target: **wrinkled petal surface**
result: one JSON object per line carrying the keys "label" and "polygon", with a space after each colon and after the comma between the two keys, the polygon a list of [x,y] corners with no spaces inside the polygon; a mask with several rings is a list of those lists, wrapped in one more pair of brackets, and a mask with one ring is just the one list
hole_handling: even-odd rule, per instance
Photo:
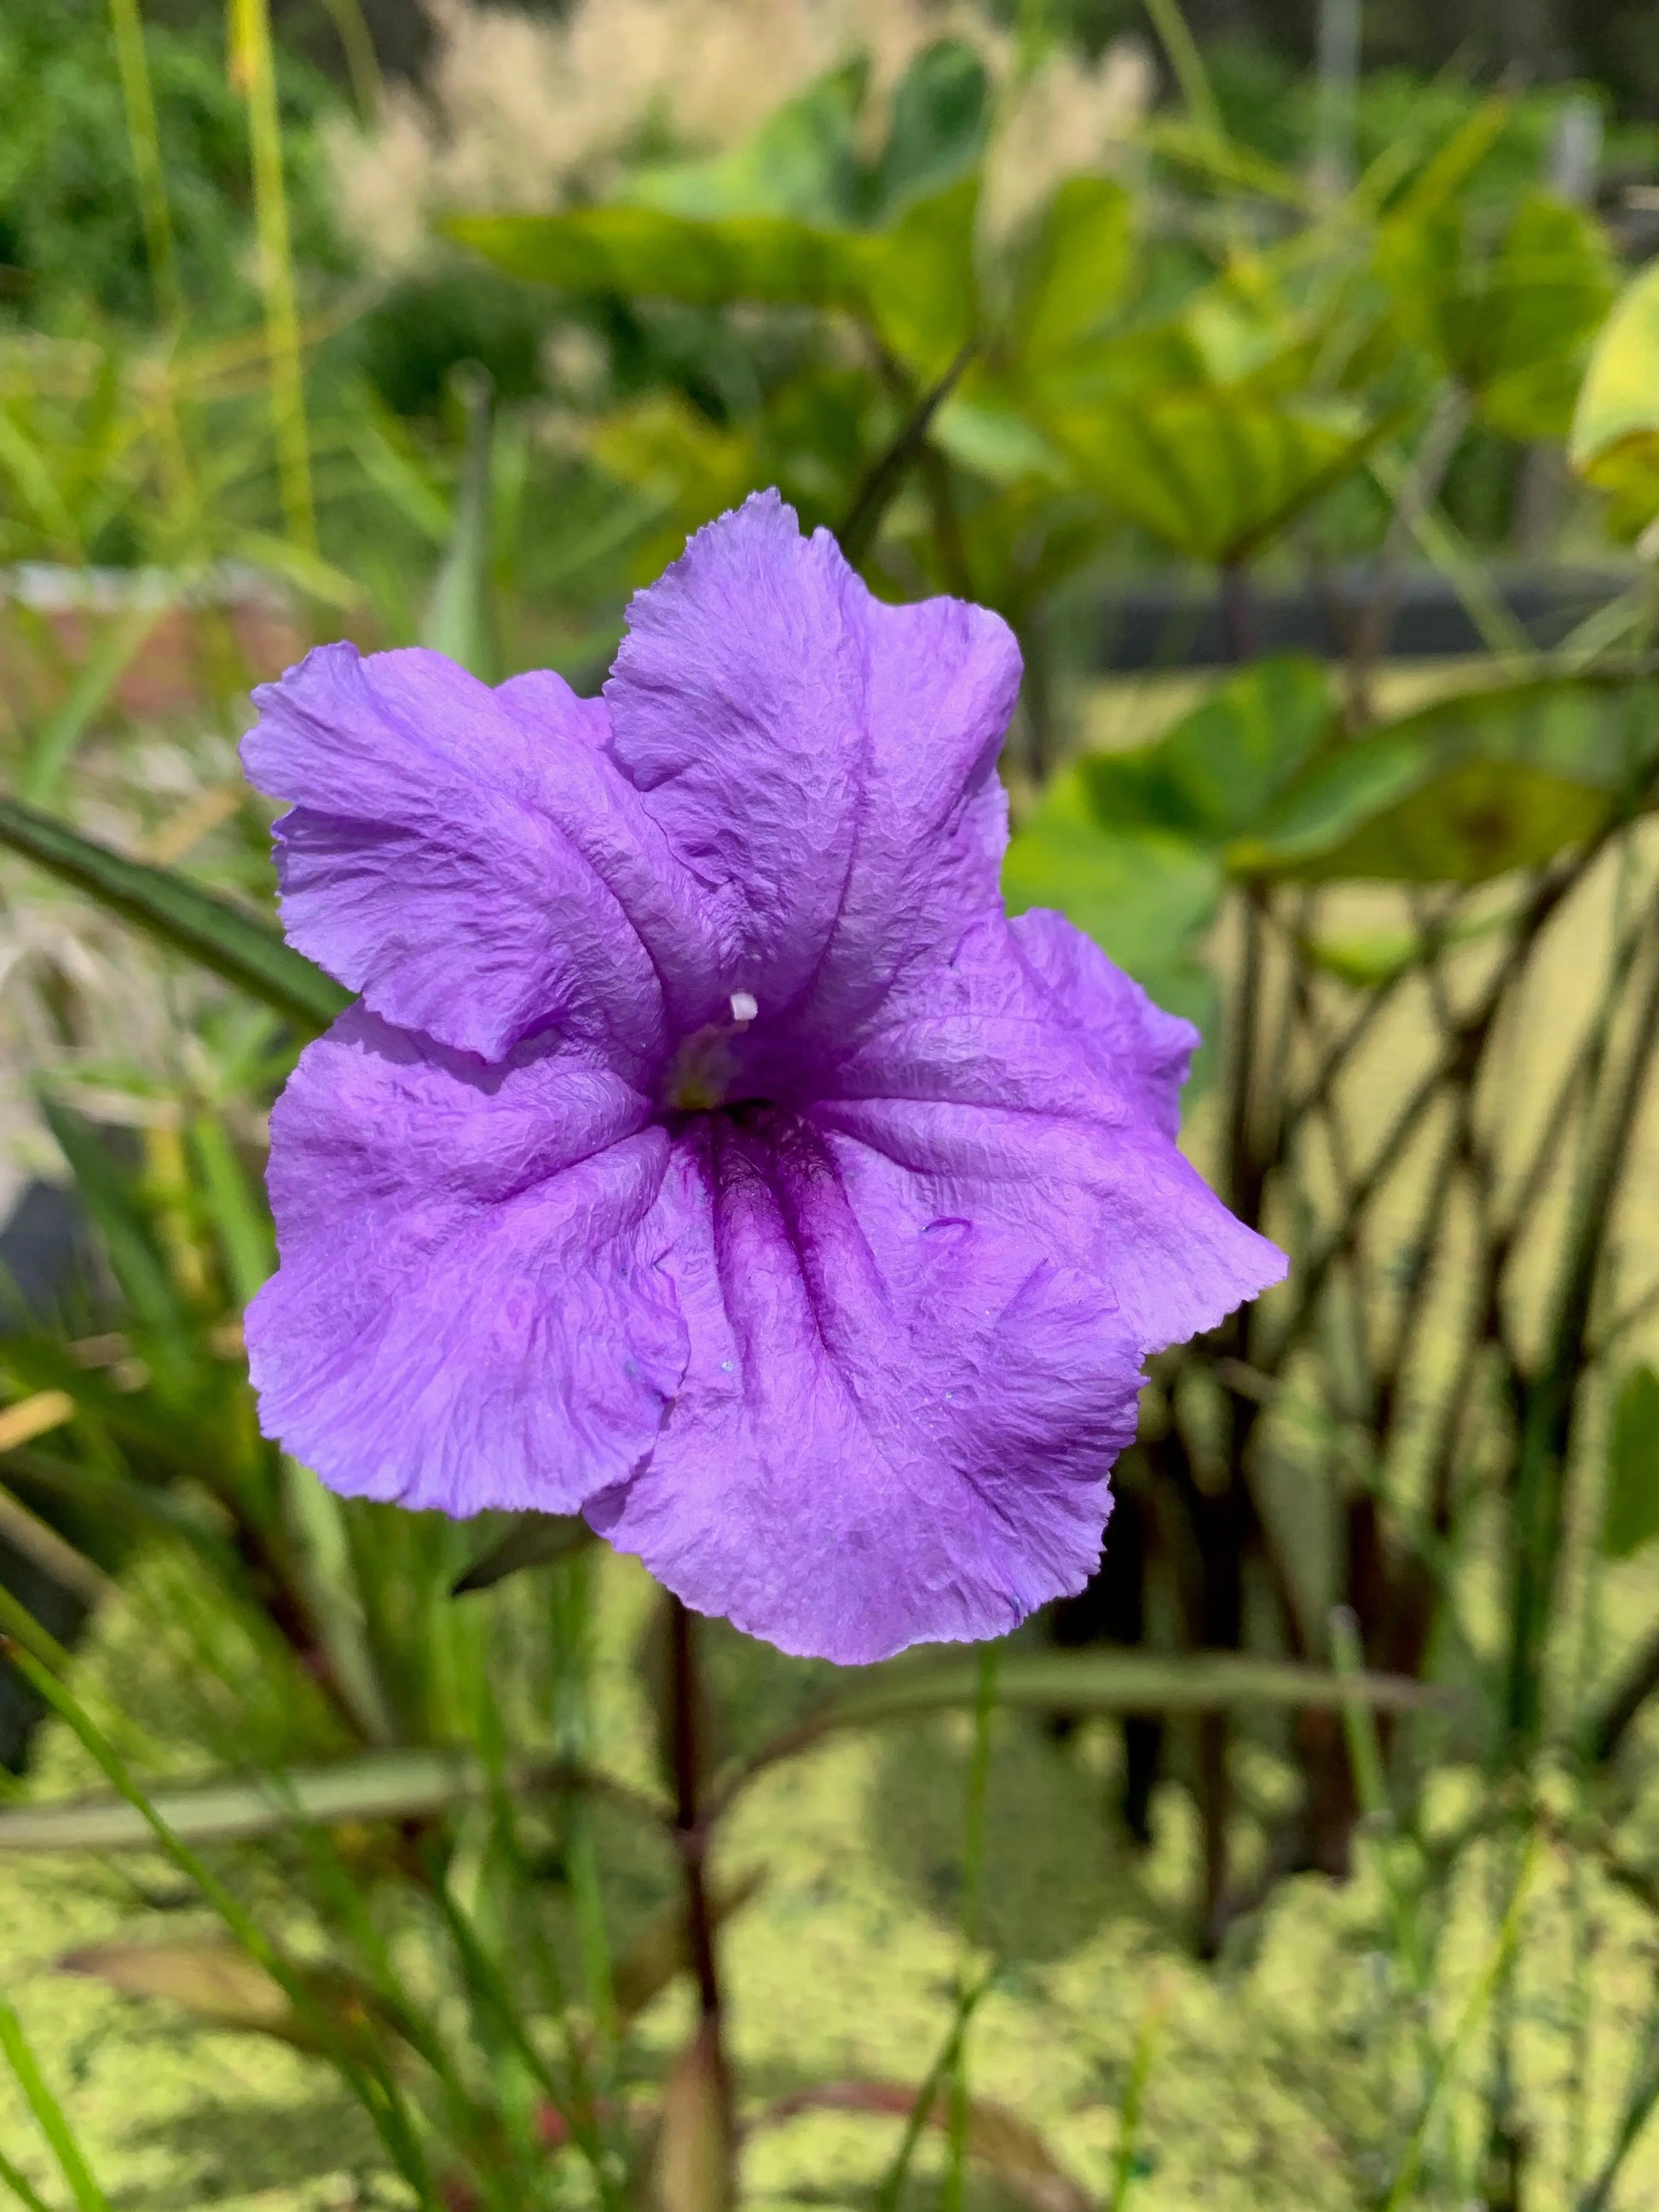
{"label": "wrinkled petal surface", "polygon": [[699,532],[682,560],[639,597],[603,701],[580,702],[550,674],[486,688],[434,654],[324,648],[264,693],[244,756],[260,787],[293,803],[277,825],[285,924],[293,940],[364,997],[302,1060],[274,1116],[270,1183],[283,1265],[247,1315],[263,1425],[340,1491],[467,1514],[488,1506],[580,1510],[690,1602],[794,1651],[861,1662],[920,1641],[995,1635],[1085,1580],[1098,1559],[1112,1458],[1133,1437],[1143,1359],[1219,1320],[1284,1272],[1282,1255],[1231,1216],[1176,1149],[1177,1097],[1195,1039],[1057,915],[1005,915],[998,888],[1006,810],[993,764],[1018,686],[1018,654],[999,618],[948,599],[896,609],[875,603],[824,532],[807,540],[774,494]]}
{"label": "wrinkled petal surface", "polygon": [[937,948],[997,896],[1007,814],[994,763],[1018,693],[1020,659],[1012,634],[998,617],[951,599],[896,609],[875,602],[825,531],[802,540],[793,513],[771,492],[696,534],[684,556],[631,604],[629,630],[605,689],[617,758],[675,852],[731,922],[734,988],[752,994],[781,1052],[799,1057],[833,1049],[840,1026],[876,1004],[907,962]]}
{"label": "wrinkled petal surface", "polygon": [[700,1611],[720,1613],[787,1650],[853,1663],[879,1659],[921,1639],[969,1639],[1004,1633],[1050,1596],[1079,1589],[1097,1562],[1109,1504],[1106,1468],[1135,1431],[1139,1352],[1099,1285],[1055,1266],[1024,1239],[951,1208],[951,1195],[810,1118],[776,1114],[746,1127],[723,1116],[702,1117],[678,1143],[661,1211],[677,1231],[665,1261],[690,1336],[687,1373],[650,1458],[632,1481],[587,1508],[592,1524]]}
{"label": "wrinkled petal surface", "polygon": [[629,1088],[601,1064],[532,1046],[503,1066],[483,1068],[352,1009],[305,1053],[274,1113],[270,1181],[282,1267],[248,1308],[246,1334],[264,1425],[339,1492],[467,1516],[489,1506],[568,1512],[628,1472],[648,1447],[683,1375],[687,1339],[672,1291],[658,1273],[651,1220],[669,1158],[669,1142]]}

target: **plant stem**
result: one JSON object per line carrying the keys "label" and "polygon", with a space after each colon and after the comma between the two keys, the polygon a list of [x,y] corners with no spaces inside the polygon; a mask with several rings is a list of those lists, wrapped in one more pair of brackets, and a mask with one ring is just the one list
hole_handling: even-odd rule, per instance
{"label": "plant stem", "polygon": [[685,1887],[687,1948],[697,1986],[700,2014],[712,2060],[721,2115],[728,2144],[735,2142],[733,2086],[724,2039],[724,2008],[714,1934],[714,1920],[707,1881],[708,1824],[703,1817],[702,1802],[704,1719],[694,1618],[678,1597],[669,1594],[672,1767],[676,1807],[675,1838],[682,1863]]}
{"label": "plant stem", "polygon": [[286,524],[291,537],[307,551],[316,549],[316,529],[301,349],[284,177],[282,131],[267,0],[230,0],[234,77],[248,106],[261,286],[264,299],[272,410]]}
{"label": "plant stem", "polygon": [[185,304],[165,185],[158,125],[137,0],[108,0],[112,36],[121,82],[129,142],[157,309],[163,322],[176,328],[184,319]]}
{"label": "plant stem", "polygon": [[946,2173],[942,2201],[945,2212],[963,2212],[969,2112],[966,2060],[966,2020],[963,2008],[970,1984],[970,1967],[978,1942],[983,1888],[986,1824],[991,1755],[991,1731],[1001,1645],[993,1643],[980,1646],[974,1739],[964,1807],[961,1917],[961,1953],[956,1997],[963,2023],[951,2060]]}

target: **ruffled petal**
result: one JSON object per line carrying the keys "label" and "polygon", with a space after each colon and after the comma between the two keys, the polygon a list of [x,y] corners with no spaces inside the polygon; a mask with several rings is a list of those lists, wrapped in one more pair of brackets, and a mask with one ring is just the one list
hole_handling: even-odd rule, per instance
{"label": "ruffled petal", "polygon": [[630,787],[609,760],[604,702],[580,701],[556,675],[519,679],[494,692],[438,653],[414,648],[361,658],[349,643],[319,647],[282,679],[255,692],[262,718],[241,748],[249,778],[269,794],[296,802],[276,826],[283,923],[289,939],[391,1022],[492,1060],[550,1024],[600,1040],[634,1068],[662,1060],[683,1007],[702,1006],[721,968],[711,921]]}
{"label": "ruffled petal", "polygon": [[994,1221],[1024,1235],[1030,1249],[1097,1283],[1114,1299],[1144,1354],[1212,1328],[1238,1305],[1285,1275],[1285,1255],[1231,1213],[1173,1143],[1176,1089],[1193,1036],[1188,1026],[1163,1015],[1101,955],[1082,954],[1044,921],[1030,929],[991,915],[964,935],[951,961],[931,966],[893,994],[848,1051],[812,1111],[821,1125],[842,1130],[937,1188],[940,1207]]}
{"label": "ruffled petal", "polygon": [[1173,1142],[1180,1127],[1179,1096],[1200,1037],[1194,1024],[1157,1006],[1139,984],[1115,965],[1099,946],[1057,912],[1033,908],[1010,923],[1013,942],[1030,969],[1050,990],[1055,1018],[1108,1088],[1121,1091],[1158,1132]]}
{"label": "ruffled petal", "polygon": [[949,939],[967,915],[995,899],[1006,811],[994,763],[1018,693],[1020,659],[1011,632],[997,616],[951,599],[896,609],[875,602],[825,531],[802,539],[794,513],[768,492],[696,533],[682,559],[632,602],[629,628],[606,689],[616,757],[680,857],[726,916],[737,960],[729,987],[752,994],[780,1054],[830,1050],[839,1029],[875,1004],[905,964]]}
{"label": "ruffled petal", "polygon": [[1111,1458],[1133,1437],[1139,1384],[1137,1347],[1097,1286],[1047,1261],[1030,1242],[939,1206],[927,1183],[807,1118],[775,1112],[753,1120],[701,1116],[680,1138],[659,1212],[676,1233],[665,1259],[690,1333],[688,1370],[658,1442],[639,1474],[586,1508],[592,1523],[698,1610],[721,1614],[788,1651],[858,1664],[916,1643],[1003,1634],[1048,1599],[1079,1589],[1099,1559]]}
{"label": "ruffled petal", "polygon": [[661,1238],[651,1225],[671,1148],[639,1096],[604,1065],[543,1043],[525,1048],[504,1066],[486,1069],[352,1010],[304,1054],[273,1115],[270,1185],[283,1264],[246,1313],[250,1366],[264,1429],[338,1491],[465,1516],[489,1507],[568,1511],[627,1474],[648,1449],[683,1374],[688,1341],[671,1288],[657,1267]]}

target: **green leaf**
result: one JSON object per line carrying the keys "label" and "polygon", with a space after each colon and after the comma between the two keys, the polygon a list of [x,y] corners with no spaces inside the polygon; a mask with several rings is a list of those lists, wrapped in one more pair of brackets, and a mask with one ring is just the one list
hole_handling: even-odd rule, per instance
{"label": "green leaf", "polygon": [[976,165],[983,152],[990,120],[991,88],[983,61],[974,46],[961,39],[942,38],[919,52],[892,90],[890,133],[869,180],[869,214],[878,222],[889,219],[895,210],[954,181]]}
{"label": "green leaf", "polygon": [[852,307],[861,300],[859,234],[816,226],[792,217],[752,216],[700,219],[642,206],[610,205],[542,215],[455,216],[441,226],[447,234],[513,276],[587,295],[662,297],[703,306],[721,306],[738,300],[824,307]]}
{"label": "green leaf", "polygon": [[1214,565],[1237,563],[1259,549],[1315,500],[1358,471],[1386,424],[1369,423],[1346,404],[1281,404],[1243,390],[1217,388],[1146,394],[1133,404],[1116,404],[1066,415],[1054,422],[1052,434],[1068,453],[1081,480],[1117,512],[1187,558]]}
{"label": "green leaf", "polygon": [[[1285,1708],[1338,1711],[1351,1698],[1379,1711],[1410,1711],[1436,1701],[1434,1687],[1406,1677],[1370,1674],[1352,1677],[1291,1662],[1225,1651],[1161,1653],[1142,1650],[1064,1651],[1019,1649],[1002,1652],[995,1681],[995,1700],[1007,1708],[1075,1715],[1194,1712]],[[799,1726],[751,1755],[728,1787],[840,1730],[905,1722],[939,1711],[974,1708],[979,1696],[980,1668],[975,1654],[926,1652],[860,1670]]]}
{"label": "green leaf", "polygon": [[[488,1798],[497,1779],[477,1756],[462,1750],[398,1749],[267,1778],[234,1779],[151,1793],[147,1802],[175,1837],[191,1845],[256,1840],[300,1825],[332,1825],[421,1818]],[[139,1808],[125,1799],[98,1799],[64,1803],[0,1808],[0,1851],[121,1850],[150,1847],[155,1832]],[[523,1763],[507,1771],[505,1785],[516,1795],[558,1789],[592,1789],[619,1801],[630,1795],[621,1786],[550,1759]]]}
{"label": "green leaf", "polygon": [[1009,319],[1010,349],[1024,370],[1042,369],[1091,335],[1120,303],[1129,270],[1132,234],[1132,202],[1122,186],[1109,178],[1081,174],[1064,179],[1048,203],[1019,260],[1018,276]]}
{"label": "green leaf", "polygon": [[0,1991],[0,2049],[41,2132],[48,2142],[73,2197],[77,2212],[111,2212],[108,2200],[94,2178],[59,2104],[41,2072],[18,2016],[3,1993]]}
{"label": "green leaf", "polygon": [[1650,264],[1624,291],[1593,349],[1571,423],[1569,450],[1573,466],[1591,482],[1613,495],[1615,520],[1627,534],[1635,535],[1659,512],[1659,259]]}
{"label": "green leaf", "polygon": [[1313,881],[1357,879],[1479,883],[1516,867],[1539,864],[1591,835],[1624,794],[1632,793],[1659,740],[1658,694],[1649,679],[1577,677],[1534,679],[1483,689],[1444,700],[1330,752],[1293,785],[1260,833],[1238,839],[1227,854],[1234,872]]}
{"label": "green leaf", "polygon": [[1109,830],[1155,829],[1208,844],[1221,844],[1255,826],[1314,753],[1332,723],[1329,677],[1322,665],[1304,655],[1286,654],[1263,659],[1231,675],[1155,743],[1131,752],[1086,754],[1077,764],[1096,819]]}
{"label": "green leaf", "polygon": [[1011,914],[1038,907],[1056,908],[1091,938],[1167,1009],[1201,1020],[1210,1011],[1210,987],[1194,956],[1197,941],[1213,917],[1224,878],[1215,853],[1188,839],[1150,830],[1119,832],[1103,828],[1094,811],[1082,768],[1073,763],[1053,777],[1039,805],[1011,841],[1003,869],[1003,890]]}
{"label": "green leaf", "polygon": [[975,269],[975,230],[979,197],[979,178],[974,173],[927,198],[914,201],[894,227],[857,242],[857,304],[884,343],[905,364],[929,382],[940,376],[975,335],[979,313]]}
{"label": "green leaf", "polygon": [[860,56],[822,76],[771,114],[746,143],[709,159],[658,164],[636,171],[629,182],[626,197],[633,202],[684,216],[702,219],[754,216],[790,216],[830,223],[852,221],[859,214],[863,187],[856,143],[868,77],[868,61]]}
{"label": "green leaf", "polygon": [[972,239],[979,182],[970,175],[928,198],[915,201],[893,227],[873,234],[817,226],[793,218],[761,216],[698,220],[645,207],[613,205],[542,216],[481,216],[449,218],[445,233],[513,275],[589,295],[659,297],[711,307],[744,301],[843,311],[866,319],[896,356],[924,375],[938,375],[971,334],[976,313]]}
{"label": "green leaf", "polygon": [[1602,1548],[1610,1559],[1626,1559],[1659,1534],[1659,1375],[1645,1365],[1632,1370],[1621,1385],[1614,1405],[1609,1448],[1607,1504]]}
{"label": "green leaf", "polygon": [[1464,211],[1454,202],[1402,213],[1385,223],[1378,246],[1378,269],[1396,296],[1407,324],[1433,349],[1444,368],[1474,395],[1478,410],[1493,428],[1520,441],[1565,436],[1589,344],[1613,297],[1613,259],[1604,234],[1595,218],[1571,202],[1539,190],[1522,200],[1496,253],[1480,258],[1470,251]]}
{"label": "green leaf", "polygon": [[515,1515],[507,1530],[489,1546],[453,1584],[452,1595],[459,1596],[487,1589],[514,1574],[532,1567],[571,1556],[595,1540],[591,1527],[580,1515],[558,1515],[526,1511]]}
{"label": "green leaf", "polygon": [[0,797],[0,844],[24,854],[76,890],[273,1007],[307,1035],[321,1033],[351,998],[313,964],[288,946],[275,930],[177,871],[130,859],[58,819],[15,799]]}

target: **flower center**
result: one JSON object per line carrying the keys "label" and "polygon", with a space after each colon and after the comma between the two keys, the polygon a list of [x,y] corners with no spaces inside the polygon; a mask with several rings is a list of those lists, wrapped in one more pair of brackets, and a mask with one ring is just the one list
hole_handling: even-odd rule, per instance
{"label": "flower center", "polygon": [[742,1072],[736,1044],[759,1014],[758,1002],[750,992],[738,990],[729,996],[730,1019],[706,1024],[681,1042],[670,1065],[663,1087],[665,1108],[676,1112],[713,1111],[731,1103]]}

